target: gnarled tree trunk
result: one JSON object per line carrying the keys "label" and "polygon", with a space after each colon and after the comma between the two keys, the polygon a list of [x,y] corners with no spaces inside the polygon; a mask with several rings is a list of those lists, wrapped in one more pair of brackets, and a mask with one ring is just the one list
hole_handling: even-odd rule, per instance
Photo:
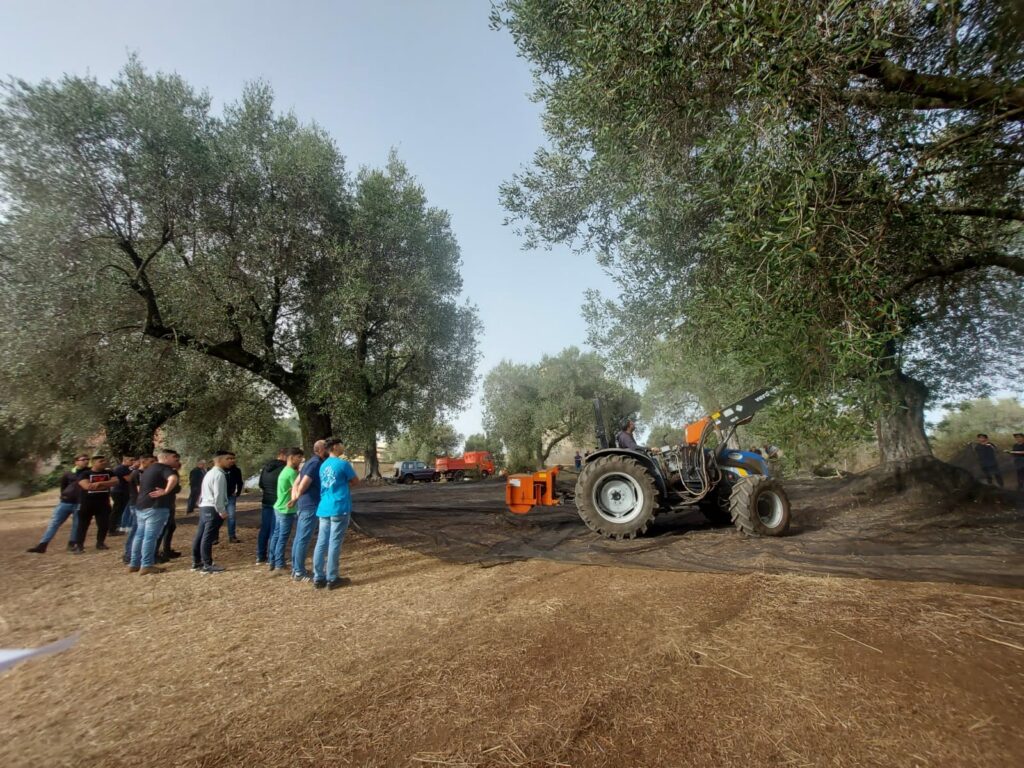
{"label": "gnarled tree trunk", "polygon": [[296,408],[298,415],[302,440],[302,446],[307,456],[311,456],[313,444],[318,440],[331,437],[332,424],[330,415],[316,405],[304,404],[300,405],[296,402]]}
{"label": "gnarled tree trunk", "polygon": [[365,451],[365,466],[364,479],[381,479],[380,465],[377,448],[376,436],[374,436],[369,443]]}
{"label": "gnarled tree trunk", "polygon": [[863,475],[859,484],[870,494],[882,497],[898,493],[913,492],[944,503],[951,502],[972,492],[975,483],[969,472],[943,462],[934,457],[924,429],[924,409],[928,393],[926,385],[894,367],[883,383],[887,396],[884,408],[876,421],[876,430],[882,462],[880,467]]}
{"label": "gnarled tree trunk", "polygon": [[924,409],[928,393],[927,386],[897,369],[892,371],[883,384],[887,395],[885,408],[876,421],[876,431],[883,465],[898,464],[922,458],[932,458],[932,452],[924,428]]}

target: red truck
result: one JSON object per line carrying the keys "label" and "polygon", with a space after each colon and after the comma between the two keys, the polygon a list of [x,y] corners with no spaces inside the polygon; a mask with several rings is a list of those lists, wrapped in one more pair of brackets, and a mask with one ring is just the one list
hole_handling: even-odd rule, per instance
{"label": "red truck", "polygon": [[495,473],[495,465],[492,455],[487,451],[468,451],[461,457],[440,457],[436,459],[435,472],[447,480],[455,480],[460,481],[468,475],[478,474],[483,479]]}

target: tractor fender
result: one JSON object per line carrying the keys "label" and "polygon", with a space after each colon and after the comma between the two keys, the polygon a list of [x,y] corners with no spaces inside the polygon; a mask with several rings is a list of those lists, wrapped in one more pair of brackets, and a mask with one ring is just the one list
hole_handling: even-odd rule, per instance
{"label": "tractor fender", "polygon": [[665,479],[658,464],[653,457],[644,452],[618,448],[608,448],[596,450],[584,459],[584,465],[588,465],[597,459],[606,456],[617,455],[629,457],[639,462],[649,471],[653,478],[660,498],[659,502],[664,502],[668,495],[668,491]]}

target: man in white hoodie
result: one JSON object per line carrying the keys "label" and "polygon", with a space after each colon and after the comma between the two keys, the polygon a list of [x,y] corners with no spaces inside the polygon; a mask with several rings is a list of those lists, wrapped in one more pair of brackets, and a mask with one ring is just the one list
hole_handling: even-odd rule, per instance
{"label": "man in white hoodie", "polygon": [[226,470],[234,465],[236,458],[234,453],[227,451],[217,451],[213,461],[213,468],[206,473],[202,480],[198,506],[199,518],[192,548],[192,571],[204,573],[214,573],[223,572],[225,568],[214,564],[212,557],[212,546],[223,520],[227,518],[227,479]]}

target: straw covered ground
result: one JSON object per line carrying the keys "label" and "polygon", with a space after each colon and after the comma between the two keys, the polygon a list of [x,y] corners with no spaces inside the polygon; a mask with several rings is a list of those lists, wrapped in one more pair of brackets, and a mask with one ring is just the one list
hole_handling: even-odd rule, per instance
{"label": "straw covered ground", "polygon": [[[531,561],[488,567],[458,564],[354,535],[347,541],[343,567],[355,585],[329,593],[271,575],[253,563],[254,529],[242,528],[243,544],[218,547],[223,575],[190,574],[186,556],[160,576],[126,575],[116,549],[74,557],[63,551],[66,530],[43,557],[24,553],[42,531],[54,498],[50,495],[0,504],[0,647],[32,647],[80,631],[77,647],[0,673],[0,766],[679,766],[1011,766],[1024,761],[1024,590],[789,575],[684,573]],[[178,549],[185,548],[193,529],[187,520],[177,531]]]}

